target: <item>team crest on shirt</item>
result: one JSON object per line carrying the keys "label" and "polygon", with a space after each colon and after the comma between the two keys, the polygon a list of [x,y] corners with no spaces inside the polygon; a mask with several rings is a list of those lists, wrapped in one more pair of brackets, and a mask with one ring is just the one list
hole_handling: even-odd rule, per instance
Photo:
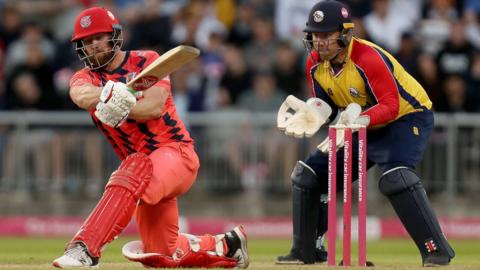
{"label": "team crest on shirt", "polygon": [[80,24],[82,28],[88,28],[91,24],[92,23],[91,18],[90,16],[83,16],[80,20]]}
{"label": "team crest on shirt", "polygon": [[352,87],[350,87],[349,90],[350,95],[355,98],[361,97],[360,96],[360,94],[358,90]]}
{"label": "team crest on shirt", "polygon": [[331,88],[329,88],[327,89],[327,93],[329,96],[333,96],[333,92]]}

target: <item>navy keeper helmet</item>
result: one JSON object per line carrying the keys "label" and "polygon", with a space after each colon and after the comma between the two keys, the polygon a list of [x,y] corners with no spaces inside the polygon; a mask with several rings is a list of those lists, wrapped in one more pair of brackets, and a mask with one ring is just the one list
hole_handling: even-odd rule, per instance
{"label": "navy keeper helmet", "polygon": [[342,31],[345,29],[349,29],[353,28],[353,25],[350,12],[347,6],[339,1],[330,0],[320,1],[311,8],[306,25],[303,31],[308,33],[317,32],[327,32]]}

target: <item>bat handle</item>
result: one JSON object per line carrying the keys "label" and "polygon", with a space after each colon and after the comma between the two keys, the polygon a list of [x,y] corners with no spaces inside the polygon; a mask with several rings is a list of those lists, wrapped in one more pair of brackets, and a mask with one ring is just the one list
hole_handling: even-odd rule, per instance
{"label": "bat handle", "polygon": [[137,99],[141,97],[143,97],[143,92],[141,91],[136,91],[129,87],[128,86],[128,91],[134,95]]}

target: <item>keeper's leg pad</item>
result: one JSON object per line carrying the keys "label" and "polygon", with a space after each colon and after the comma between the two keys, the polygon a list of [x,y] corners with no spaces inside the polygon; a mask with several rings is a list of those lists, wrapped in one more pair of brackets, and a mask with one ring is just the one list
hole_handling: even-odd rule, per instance
{"label": "keeper's leg pad", "polygon": [[321,237],[325,234],[328,229],[328,194],[322,194],[320,197],[319,211],[317,227],[317,238]]}
{"label": "keeper's leg pad", "polygon": [[315,256],[317,232],[317,228],[320,204],[320,183],[313,169],[301,161],[298,161],[291,176],[292,180],[293,222],[293,242],[292,253],[294,253],[306,264],[311,264],[315,263]]}
{"label": "keeper's leg pad", "polygon": [[157,253],[143,253],[144,247],[140,241],[135,241],[127,243],[122,249],[123,255],[129,260],[142,263],[145,267],[164,268],[168,268],[189,267],[194,268],[198,267],[207,268],[232,268],[237,266],[237,260],[233,258],[229,258],[225,256],[225,247],[224,234],[214,236],[210,235],[198,236],[183,233],[178,235],[177,248],[173,255],[169,256]]}
{"label": "keeper's leg pad", "polygon": [[453,258],[455,254],[442,232],[436,216],[418,176],[412,170],[405,167],[397,167],[385,173],[381,178],[379,182],[379,188],[382,193],[387,196],[392,205],[404,226],[416,244],[424,260],[427,256],[443,256],[449,259]]}
{"label": "keeper's leg pad", "polygon": [[103,246],[113,240],[128,225],[138,201],[144,192],[152,177],[153,169],[153,165],[149,157],[142,153],[134,153],[123,160],[119,167],[111,176],[106,186],[105,191],[102,197],[67,247],[77,242],[83,242],[86,246],[91,257],[100,257],[100,252]]}

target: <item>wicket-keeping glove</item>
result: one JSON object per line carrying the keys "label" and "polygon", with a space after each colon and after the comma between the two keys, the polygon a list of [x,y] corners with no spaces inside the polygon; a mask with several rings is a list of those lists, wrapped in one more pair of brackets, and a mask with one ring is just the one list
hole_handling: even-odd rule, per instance
{"label": "wicket-keeping glove", "polygon": [[331,107],[324,101],[318,98],[309,98],[306,103],[292,95],[289,95],[282,104],[277,115],[277,127],[287,135],[297,137],[295,138],[312,137],[328,119],[332,111]]}
{"label": "wicket-keeping glove", "polygon": [[[357,125],[368,126],[370,121],[369,116],[364,115],[360,116],[361,110],[360,104],[355,103],[350,103],[345,109],[345,110],[340,113],[336,120],[332,121],[332,125],[346,125],[344,126]],[[343,147],[344,143],[344,129],[338,129],[336,139],[336,149]],[[329,141],[328,137],[322,141],[317,147],[321,151],[324,153],[328,153]]]}

